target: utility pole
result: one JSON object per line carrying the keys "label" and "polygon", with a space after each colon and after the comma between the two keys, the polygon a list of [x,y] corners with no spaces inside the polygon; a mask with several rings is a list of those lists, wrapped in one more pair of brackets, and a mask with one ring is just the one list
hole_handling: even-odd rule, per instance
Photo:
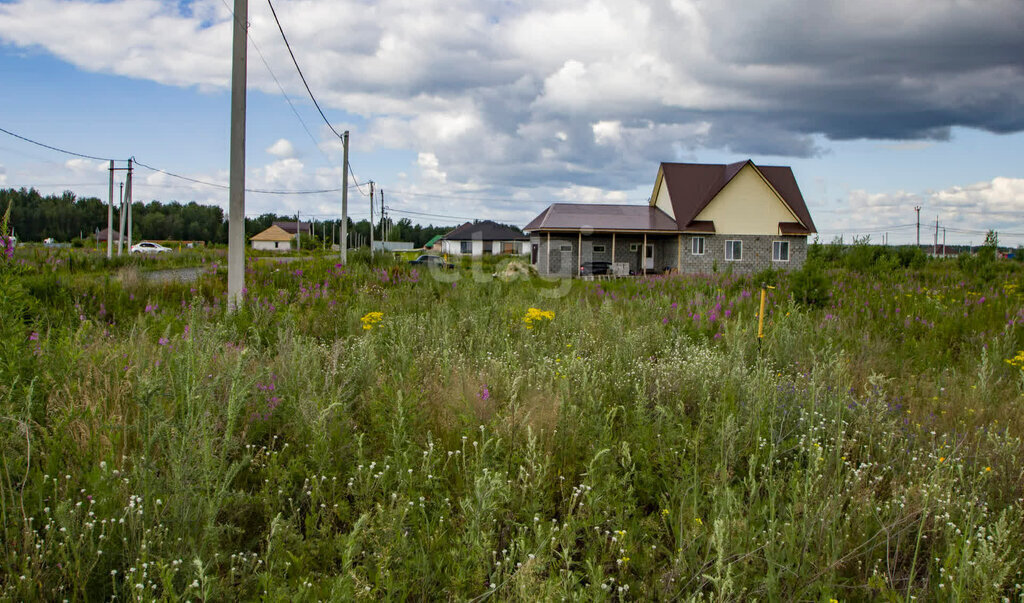
{"label": "utility pole", "polygon": [[945,258],[946,254],[946,229],[947,228],[943,227],[942,232],[943,232],[942,245],[942,257]]}
{"label": "utility pole", "polygon": [[108,210],[107,237],[107,248],[106,255],[107,259],[112,259],[112,244],[113,222],[113,203],[114,181],[114,162],[112,159],[109,164],[109,187]]}
{"label": "utility pole", "polygon": [[297,210],[296,217],[296,231],[297,249],[301,254],[301,227],[300,214]]}
{"label": "utility pole", "polygon": [[938,216],[936,216],[935,229],[934,241],[933,250],[933,255],[938,255],[938,239],[939,225]]}
{"label": "utility pole", "polygon": [[373,257],[374,224],[374,182],[369,180],[370,202],[370,219],[369,226],[370,258],[371,264]]}
{"label": "utility pole", "polygon": [[128,161],[128,167],[126,193],[127,225],[127,234],[128,232],[127,243],[130,254],[131,248],[133,238],[132,204],[133,195],[132,186],[133,171],[132,162],[130,158]]}
{"label": "utility pole", "polygon": [[124,183],[120,182],[119,201],[119,236],[117,248],[117,255],[120,256],[122,255],[123,244],[125,229],[126,218],[124,204]]}
{"label": "utility pole", "polygon": [[349,168],[348,164],[349,144],[349,131],[346,130],[342,135],[343,145],[342,207],[341,224],[339,237],[340,259],[340,263],[344,266],[347,262],[348,232],[347,225],[348,217],[347,212],[348,190],[348,176]]}
{"label": "utility pole", "polygon": [[382,241],[386,241],[389,240],[388,231],[388,226],[387,217],[384,198],[384,192],[382,188],[379,192],[381,207],[382,229]]}
{"label": "utility pole", "polygon": [[920,248],[920,214],[921,206],[915,206],[917,230],[916,241],[916,245]]}
{"label": "utility pole", "polygon": [[241,306],[245,275],[244,271],[245,255],[244,221],[245,207],[245,130],[246,116],[247,6],[248,0],[235,0],[232,55],[230,151],[228,259],[228,311],[233,312]]}

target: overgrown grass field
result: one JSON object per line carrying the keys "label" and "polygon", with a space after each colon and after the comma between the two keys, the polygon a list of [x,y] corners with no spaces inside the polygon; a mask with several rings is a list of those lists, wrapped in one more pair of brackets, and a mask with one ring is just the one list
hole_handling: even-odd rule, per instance
{"label": "overgrown grass field", "polygon": [[[154,282],[98,261],[73,267],[16,257],[0,265],[0,448],[3,470],[0,480],[0,597],[7,600],[523,600],[752,600],[797,601],[1018,600],[1022,597],[1024,534],[1024,333],[1024,272],[1017,263],[978,272],[967,262],[930,262],[916,268],[866,271],[832,268],[816,273],[637,278],[612,282],[565,282],[493,277],[491,267],[430,274],[399,265],[368,267],[363,257],[344,268],[328,257],[286,264],[250,259],[244,308],[225,312],[225,270],[213,253],[195,283]],[[756,338],[760,284],[770,284],[763,341]]]}

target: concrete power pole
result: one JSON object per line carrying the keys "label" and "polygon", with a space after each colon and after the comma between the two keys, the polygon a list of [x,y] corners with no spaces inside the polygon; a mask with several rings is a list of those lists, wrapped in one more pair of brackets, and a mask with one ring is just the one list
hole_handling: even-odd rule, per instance
{"label": "concrete power pole", "polygon": [[345,131],[342,138],[343,144],[342,211],[339,237],[340,263],[344,266],[347,262],[348,232],[347,225],[348,177],[349,131]]}
{"label": "concrete power pole", "polygon": [[933,255],[938,255],[938,243],[939,223],[938,216],[936,217],[935,228],[934,240],[933,251]]}
{"label": "concrete power pole", "polygon": [[126,215],[124,203],[124,182],[120,183],[119,200],[119,237],[117,247],[117,255],[121,257],[122,253],[126,221]]}
{"label": "concrete power pole", "polygon": [[297,249],[301,254],[301,227],[300,214],[297,210],[296,217],[296,233]]}
{"label": "concrete power pole", "polygon": [[126,199],[127,221],[127,243],[130,254],[133,240],[132,202],[133,198],[132,185],[133,173],[132,160],[128,159],[128,171],[126,181]]}
{"label": "concrete power pole", "polygon": [[241,304],[244,285],[245,239],[244,223],[245,205],[245,151],[247,31],[247,0],[235,0],[232,57],[230,151],[228,259],[228,312],[234,312]]}
{"label": "concrete power pole", "polygon": [[369,180],[370,202],[370,220],[369,224],[370,260],[372,264],[373,254],[374,226],[374,182]]}
{"label": "concrete power pole", "polygon": [[946,254],[946,229],[947,228],[943,227],[942,232],[943,232],[942,245],[942,257],[945,258]]}
{"label": "concrete power pole", "polygon": [[920,214],[921,206],[915,206],[917,229],[917,234],[916,239],[917,239],[916,243],[919,248],[920,246]]}
{"label": "concrete power pole", "polygon": [[112,259],[112,243],[113,221],[113,203],[114,181],[114,161],[111,159],[109,166],[109,187],[108,210],[107,235],[107,246],[106,255],[107,259]]}

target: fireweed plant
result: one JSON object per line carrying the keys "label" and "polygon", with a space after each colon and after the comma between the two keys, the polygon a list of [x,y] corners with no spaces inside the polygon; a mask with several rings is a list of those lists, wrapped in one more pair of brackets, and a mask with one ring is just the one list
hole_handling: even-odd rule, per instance
{"label": "fireweed plant", "polygon": [[[378,599],[539,600],[1017,600],[1024,594],[1022,477],[1022,269],[1009,263],[992,281],[979,281],[952,262],[930,261],[911,269],[872,273],[825,267],[825,289],[812,306],[796,303],[786,274],[653,277],[561,285],[535,278],[498,279],[460,269],[439,274],[359,261],[343,267],[328,257],[286,264],[250,258],[242,310],[225,313],[225,266],[212,255],[195,255],[198,277],[192,282],[152,281],[138,268],[68,255],[59,265],[37,262],[21,249],[0,266],[2,329],[0,376],[0,597],[6,600],[374,600]],[[759,288],[769,277],[777,289],[769,290],[763,341],[756,339]]]}

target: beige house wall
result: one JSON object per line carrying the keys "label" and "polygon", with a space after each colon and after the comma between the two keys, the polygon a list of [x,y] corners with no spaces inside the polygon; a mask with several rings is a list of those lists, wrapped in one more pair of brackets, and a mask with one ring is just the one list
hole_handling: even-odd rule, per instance
{"label": "beige house wall", "polygon": [[654,199],[654,205],[666,213],[673,219],[675,219],[674,210],[671,203],[671,200],[666,181],[662,176],[661,171],[659,167],[659,174],[657,186]]}
{"label": "beige house wall", "polygon": [[755,168],[747,164],[694,219],[714,221],[716,233],[738,235],[778,235],[778,222],[795,222],[799,221]]}

